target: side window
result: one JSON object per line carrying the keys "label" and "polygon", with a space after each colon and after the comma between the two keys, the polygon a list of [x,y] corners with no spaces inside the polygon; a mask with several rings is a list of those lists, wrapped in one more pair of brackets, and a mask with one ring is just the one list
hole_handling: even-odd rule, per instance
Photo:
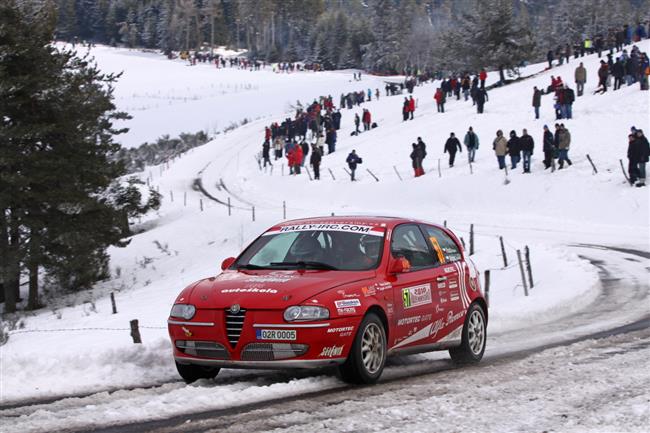
{"label": "side window", "polygon": [[412,269],[421,269],[434,266],[436,262],[431,254],[430,250],[419,228],[415,225],[400,225],[393,230],[391,241],[391,254],[395,257],[403,257],[410,261]]}
{"label": "side window", "polygon": [[427,236],[436,256],[436,261],[443,264],[445,263],[457,261],[461,259],[461,254],[459,249],[455,242],[444,232],[441,230],[431,226],[424,226],[424,229]]}

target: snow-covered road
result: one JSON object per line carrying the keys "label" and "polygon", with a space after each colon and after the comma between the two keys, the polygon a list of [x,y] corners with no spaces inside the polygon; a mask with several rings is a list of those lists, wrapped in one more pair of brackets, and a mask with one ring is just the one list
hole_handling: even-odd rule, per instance
{"label": "snow-covered road", "polygon": [[109,431],[283,431],[375,431],[379,430],[444,431],[644,431],[648,417],[650,374],[645,366],[650,355],[650,334],[648,264],[648,252],[583,246],[575,247],[580,254],[600,268],[601,286],[599,297],[584,310],[557,321],[489,335],[485,360],[476,368],[455,368],[444,354],[438,353],[400,357],[391,360],[379,385],[355,389],[322,372],[228,372],[214,381],[203,381],[191,385],[175,382],[156,387],[118,391],[0,410],[0,419],[4,432],[86,431],[90,429]]}

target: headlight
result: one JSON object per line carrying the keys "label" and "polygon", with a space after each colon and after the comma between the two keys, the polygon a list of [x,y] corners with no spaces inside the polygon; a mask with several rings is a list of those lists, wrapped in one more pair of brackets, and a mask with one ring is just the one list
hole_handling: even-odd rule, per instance
{"label": "headlight", "polygon": [[288,322],[296,321],[317,320],[325,320],[329,318],[329,310],[323,307],[315,306],[291,306],[286,309],[284,313],[284,319]]}
{"label": "headlight", "polygon": [[186,320],[190,320],[194,316],[196,311],[195,306],[186,304],[174,304],[171,310],[170,315],[172,317],[182,318]]}

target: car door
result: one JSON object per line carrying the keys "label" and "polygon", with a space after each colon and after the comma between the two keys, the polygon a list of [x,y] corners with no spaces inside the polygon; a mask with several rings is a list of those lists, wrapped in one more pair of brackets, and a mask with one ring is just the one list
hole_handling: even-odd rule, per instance
{"label": "car door", "polygon": [[463,277],[465,274],[462,261],[462,256],[460,248],[449,235],[442,230],[436,227],[427,225],[422,226],[429,243],[438,261],[439,274],[437,278],[436,293],[438,297],[441,307],[444,311],[444,323],[445,327],[450,326],[462,316],[469,305],[469,299],[466,292]]}
{"label": "car door", "polygon": [[437,278],[442,276],[432,249],[427,242],[418,224],[401,224],[394,229],[391,236],[390,247],[391,255],[395,258],[403,257],[410,262],[410,271],[397,274],[393,283],[395,306],[394,330],[391,345],[396,348],[431,342],[431,332],[434,327],[434,323],[442,318],[443,313],[438,301],[434,296],[436,292]]}

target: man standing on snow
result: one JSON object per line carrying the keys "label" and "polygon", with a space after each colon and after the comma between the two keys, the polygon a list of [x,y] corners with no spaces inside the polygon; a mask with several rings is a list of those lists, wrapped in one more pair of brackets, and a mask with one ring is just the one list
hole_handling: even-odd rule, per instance
{"label": "man standing on snow", "polygon": [[472,127],[470,125],[469,129],[464,138],[464,143],[467,149],[469,164],[474,162],[476,150],[479,148],[479,138],[475,132],[474,132]]}
{"label": "man standing on snow", "polygon": [[541,103],[541,99],[542,93],[535,85],[532,101],[532,106],[534,107],[535,115],[535,119],[539,119],[539,110]]}
{"label": "man standing on snow", "polygon": [[358,135],[360,132],[359,126],[361,121],[359,116],[358,113],[355,113],[354,124],[355,122],[355,135]]}
{"label": "man standing on snow", "polygon": [[545,169],[552,167],[554,172],[554,152],[555,146],[553,133],[549,130],[547,125],[544,125],[543,141],[544,163]]}
{"label": "man standing on snow", "polygon": [[629,169],[628,169],[631,186],[638,180],[637,187],[641,187],[645,186],[646,170],[646,164],[649,160],[650,154],[650,145],[642,130],[638,129],[632,134],[630,134],[630,138],[627,155],[629,160]]}
{"label": "man standing on snow", "polygon": [[409,98],[409,103],[408,107],[410,115],[410,120],[413,120],[414,118],[415,105],[415,101],[412,95]]}
{"label": "man standing on snow", "polygon": [[477,113],[482,114],[484,109],[484,106],[485,102],[489,100],[488,97],[486,90],[482,87],[477,89],[476,94]]}
{"label": "man standing on snow", "polygon": [[482,68],[479,74],[480,84],[480,86],[483,90],[485,87],[485,82],[487,78],[487,73],[485,69],[486,68]]}
{"label": "man standing on snow", "polygon": [[357,164],[361,164],[362,163],[362,159],[357,155],[355,150],[351,150],[353,151],[348,155],[346,161],[350,170],[351,177],[351,181],[355,181],[355,173],[357,166]]}
{"label": "man standing on snow", "polygon": [[558,134],[558,145],[559,157],[558,161],[559,165],[559,169],[563,169],[564,161],[568,162],[569,167],[572,163],[568,156],[568,152],[570,148],[571,138],[570,132],[565,128],[564,124],[560,124]]}
{"label": "man standing on snow", "polygon": [[407,97],[404,98],[404,99],[402,111],[403,119],[403,121],[407,121],[409,117],[409,102]]}
{"label": "man standing on snow", "polygon": [[507,143],[508,153],[510,157],[511,163],[511,169],[514,170],[521,159],[521,147],[520,143],[519,138],[513,129],[510,133],[510,138]]}
{"label": "man standing on snow", "polygon": [[577,88],[577,97],[582,96],[584,91],[584,85],[586,82],[587,76],[587,72],[582,62],[580,62],[579,66],[575,70],[575,81]]}
{"label": "man standing on snow", "polygon": [[440,87],[439,87],[436,92],[434,96],[434,98],[437,104],[437,111],[440,113],[444,113],[444,105],[446,98],[445,91],[444,93]]}
{"label": "man standing on snow", "polygon": [[449,167],[453,167],[455,159],[456,153],[458,151],[462,152],[462,148],[460,143],[458,139],[456,138],[454,133],[452,132],[446,142],[444,148],[444,153],[449,153]]}
{"label": "man standing on snow", "polygon": [[562,88],[563,96],[563,109],[562,107],[563,114],[566,119],[572,119],[572,105],[575,100],[575,94],[573,90],[568,87],[566,84],[563,90]]}
{"label": "man standing on snow", "polygon": [[267,164],[272,166],[272,164],[270,160],[270,144],[269,140],[265,140],[263,144],[263,148],[262,153],[264,164],[264,169],[267,165]]}
{"label": "man standing on snow", "polygon": [[507,152],[508,142],[503,135],[503,132],[499,129],[496,134],[498,134],[493,142],[493,149],[497,158],[499,166],[499,169],[504,169],[506,165],[505,164],[505,156]]}
{"label": "man standing on snow", "polygon": [[319,181],[320,177],[320,165],[322,157],[321,151],[315,142],[312,146],[312,152],[310,158],[310,164],[312,165],[314,173],[314,179]]}
{"label": "man standing on snow", "polygon": [[418,177],[421,176],[422,168],[422,160],[423,158],[421,149],[416,143],[412,143],[412,151],[410,155],[412,162],[412,166],[414,170],[414,177]]}
{"label": "man standing on snow", "polygon": [[364,109],[363,111],[362,120],[364,128],[364,131],[369,131],[371,128],[371,114],[368,109]]}
{"label": "man standing on snow", "polygon": [[520,138],[520,146],[522,151],[523,159],[523,173],[530,173],[530,168],[531,158],[533,154],[534,148],[534,141],[532,137],[528,134],[526,129],[523,129],[522,134]]}

